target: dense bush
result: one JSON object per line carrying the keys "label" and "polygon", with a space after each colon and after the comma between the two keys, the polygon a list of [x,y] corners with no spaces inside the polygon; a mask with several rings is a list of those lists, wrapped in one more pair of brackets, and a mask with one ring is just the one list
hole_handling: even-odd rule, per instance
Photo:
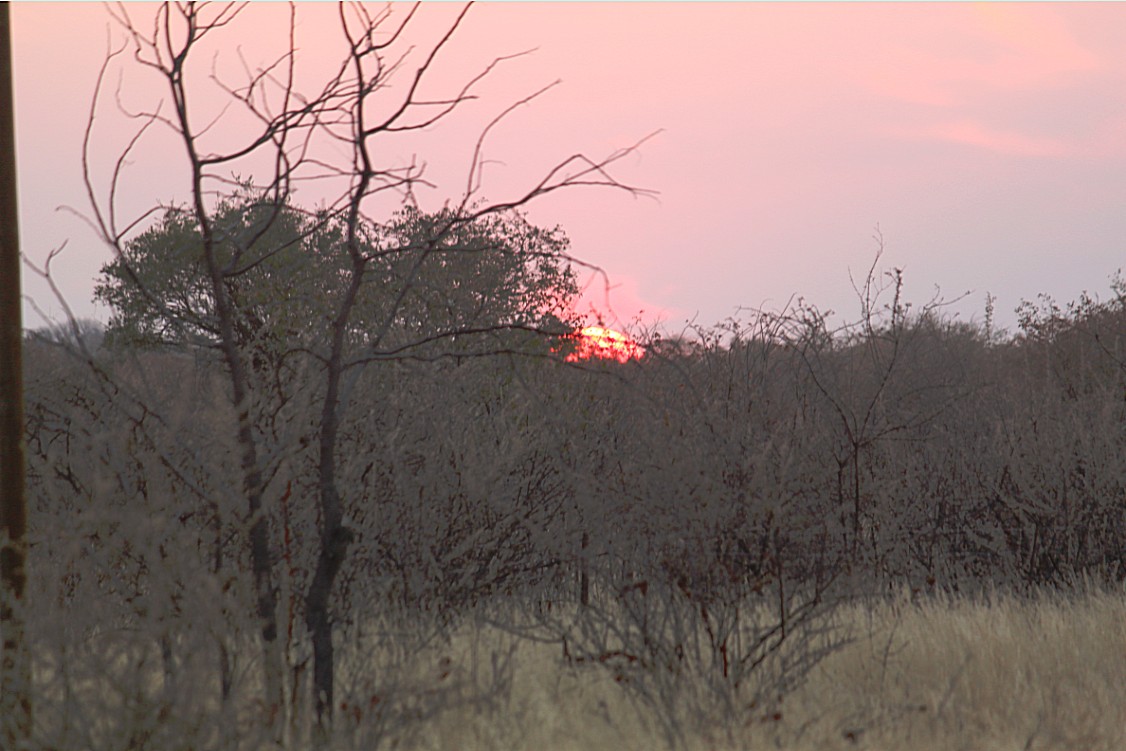
{"label": "dense bush", "polygon": [[[790,635],[814,644],[821,603],[859,593],[1066,585],[1081,578],[1120,582],[1126,575],[1126,296],[1120,283],[1111,302],[1024,309],[1020,334],[1007,338],[942,318],[937,308],[914,314],[896,302],[834,332],[811,306],[761,314],[676,341],[651,337],[640,360],[571,362],[541,354],[383,363],[357,377],[340,432],[340,479],[353,546],[331,607],[348,634],[398,613],[437,635],[483,607],[514,629],[561,641],[572,660],[605,666],[662,708],[680,696],[685,659],[695,675],[716,675],[729,704],[748,691],[758,703],[765,675],[747,678]],[[199,713],[253,688],[239,645],[255,638],[245,516],[220,363],[205,353],[101,348],[82,362],[64,336],[29,340],[27,353],[29,476],[33,513],[33,583],[45,608],[31,614],[46,664],[121,629],[146,635],[85,664],[89,677],[128,668],[140,682],[163,684],[165,712]],[[275,404],[274,420],[258,422],[268,467],[265,489],[286,653],[296,693],[308,658],[302,597],[316,561],[315,461],[297,384],[288,384],[294,398]],[[214,691],[185,703],[176,675],[205,661]],[[56,695],[74,694],[81,668],[46,670]],[[58,631],[56,608],[82,609],[77,634]],[[798,659],[768,684],[801,674]]]}

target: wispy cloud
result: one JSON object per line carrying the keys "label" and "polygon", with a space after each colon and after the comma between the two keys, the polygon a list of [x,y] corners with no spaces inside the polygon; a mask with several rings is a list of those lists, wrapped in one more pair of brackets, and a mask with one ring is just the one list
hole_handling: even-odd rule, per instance
{"label": "wispy cloud", "polygon": [[[864,87],[881,98],[942,108],[959,108],[999,95],[1065,88],[1108,67],[1104,53],[1085,44],[1058,10],[1052,7],[985,3],[946,8],[942,14],[916,14],[911,17],[918,25],[888,23],[885,30],[892,38],[856,65],[856,74]],[[937,28],[924,27],[923,22],[937,24]]]}
{"label": "wispy cloud", "polygon": [[935,141],[967,145],[1006,155],[1024,157],[1044,157],[1055,158],[1075,155],[1078,150],[1074,145],[1062,140],[1032,135],[1015,130],[990,127],[968,119],[933,124],[914,130],[901,129],[893,134],[906,139]]}

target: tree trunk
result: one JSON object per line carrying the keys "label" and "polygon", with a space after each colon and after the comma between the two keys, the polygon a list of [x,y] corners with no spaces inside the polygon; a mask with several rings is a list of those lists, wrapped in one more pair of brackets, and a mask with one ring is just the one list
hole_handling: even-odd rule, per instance
{"label": "tree trunk", "polygon": [[319,450],[319,482],[321,522],[321,543],[317,564],[306,598],[306,623],[313,645],[313,684],[316,721],[316,743],[321,746],[327,741],[332,722],[334,705],[334,655],[332,639],[333,626],[329,610],[332,590],[353,535],[343,522],[343,510],[336,482],[336,453],[339,423],[340,387],[343,370],[344,337],[348,321],[361,285],[365,262],[357,250],[354,231],[348,242],[353,264],[352,275],[338,315],[334,322],[330,357],[327,365],[326,388],[320,423]]}
{"label": "tree trunk", "polygon": [[589,590],[589,584],[588,555],[587,551],[589,544],[589,533],[584,530],[582,534],[581,542],[580,565],[580,603],[584,608],[588,606],[590,601]]}
{"label": "tree trunk", "polygon": [[331,594],[335,579],[343,562],[351,535],[338,521],[332,532],[326,532],[306,601],[306,623],[312,641],[314,665],[313,674],[313,684],[316,719],[316,737],[319,745],[327,741],[332,724],[334,705],[334,661],[333,626],[329,611]]}

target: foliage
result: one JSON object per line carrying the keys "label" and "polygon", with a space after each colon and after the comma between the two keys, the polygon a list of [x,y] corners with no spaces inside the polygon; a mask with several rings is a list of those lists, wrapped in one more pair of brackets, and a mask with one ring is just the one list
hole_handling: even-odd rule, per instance
{"label": "foliage", "polygon": [[[693,344],[650,342],[644,359],[586,368],[557,359],[402,360],[362,372],[340,426],[339,484],[353,541],[330,605],[349,645],[375,634],[419,633],[419,643],[388,637],[364,648],[380,655],[377,669],[345,657],[347,721],[373,745],[407,737],[477,691],[504,691],[503,671],[489,685],[415,681],[415,653],[486,613],[487,621],[511,632],[560,644],[574,669],[605,671],[646,717],[657,717],[671,746],[695,736],[738,745],[746,724],[777,713],[813,663],[838,648],[842,636],[831,628],[835,602],[862,593],[1023,590],[1126,577],[1126,404],[1103,306],[1070,318],[1066,329],[1036,343],[1020,337],[1005,342],[933,311],[898,318],[894,330],[877,320],[833,333],[809,306],[759,315],[698,332]],[[67,359],[64,350],[33,341],[29,346],[28,438],[39,585],[60,607],[82,607],[89,632],[102,635],[69,676],[44,669],[44,694],[82,696],[74,701],[170,739],[168,722],[205,726],[214,705],[252,707],[253,682],[240,655],[255,631],[233,416],[221,400],[222,369],[206,359],[120,348],[100,365],[110,382]],[[280,623],[292,669],[290,718],[300,720],[310,646],[299,625],[318,557],[317,507],[300,500],[318,491],[316,447],[283,432],[260,442],[268,456],[265,510],[276,533]],[[34,621],[42,661],[73,653],[71,638],[40,610]],[[105,694],[97,704],[85,684],[100,666],[137,696]],[[304,413],[292,382],[290,432]],[[115,702],[149,708],[148,714],[111,713]],[[1105,346],[1072,351],[1096,329]],[[252,746],[250,731],[237,731],[231,718],[216,721]],[[188,688],[170,676],[207,676]],[[864,442],[848,439],[868,419]]]}
{"label": "foliage", "polygon": [[[447,96],[418,91],[466,11],[419,58],[401,33],[415,13],[341,8],[342,65],[309,94],[294,88],[295,47],[233,85],[212,77],[252,128],[203,127],[187,60],[239,15],[237,6],[161,5],[149,30],[115,7],[135,61],[167,83],[171,105],[128,115],[137,126],[99,206],[92,183],[93,223],[115,252],[96,294],[115,310],[109,333],[114,357],[93,357],[59,335],[29,344],[27,433],[37,599],[30,618],[43,706],[42,746],[56,748],[291,748],[408,745],[421,724],[458,704],[504,703],[511,662],[494,652],[488,676],[457,674],[446,660],[421,679],[416,656],[448,642],[459,623],[488,621],[515,635],[553,643],[574,668],[603,670],[639,704],[660,711],[669,746],[699,731],[738,746],[748,723],[776,706],[840,640],[831,627],[834,606],[857,595],[1014,587],[1126,578],[1126,401],[1122,400],[1120,309],[1085,300],[1073,310],[1028,314],[1026,336],[1013,341],[943,318],[940,300],[914,311],[902,300],[903,274],[871,272],[858,288],[860,318],[839,327],[805,301],[692,332],[691,341],[644,342],[646,357],[577,364],[549,340],[575,330],[567,312],[576,288],[563,232],[534,227],[518,212],[528,201],[564,187],[599,185],[628,190],[606,172],[628,149],[598,161],[579,155],[560,162],[526,193],[496,205],[478,202],[485,137],[515,104],[482,129],[460,199],[429,215],[411,207],[422,167],[378,162],[388,139],[437,124],[503,57]],[[185,148],[192,196],[138,235],[117,223],[117,183],[130,151],[153,124],[168,127]],[[342,190],[323,210],[306,211],[290,199],[298,179],[333,180]],[[217,200],[214,191],[243,160],[274,165],[272,173]],[[407,206],[379,222],[364,214],[380,191],[397,191]]]}
{"label": "foliage", "polygon": [[53,324],[29,331],[24,341],[37,341],[55,344],[80,350],[84,348],[90,353],[94,353],[100,350],[104,341],[106,330],[105,325],[99,321],[91,319],[76,319],[70,322]]}
{"label": "foliage", "polygon": [[[429,215],[409,206],[397,212],[385,224],[364,223],[360,229],[363,255],[369,260],[352,326],[353,348],[373,353],[435,352],[431,342],[491,334],[494,340],[515,329],[560,335],[573,330],[571,304],[579,289],[567,255],[568,241],[561,230],[533,226],[517,211],[468,218],[448,208]],[[288,203],[278,204],[245,190],[219,203],[211,219],[224,287],[233,305],[238,345],[276,352],[313,347],[331,322],[350,261],[343,247],[346,231],[340,214],[304,211]],[[94,296],[114,310],[106,333],[111,342],[139,345],[169,344],[216,347],[220,334],[213,289],[207,277],[198,223],[189,209],[168,208],[159,222],[126,244],[123,253],[105,265]]]}

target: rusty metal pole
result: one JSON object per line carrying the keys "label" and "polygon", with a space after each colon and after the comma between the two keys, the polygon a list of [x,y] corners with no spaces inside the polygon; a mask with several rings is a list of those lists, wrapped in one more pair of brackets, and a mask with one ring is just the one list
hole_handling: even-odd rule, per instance
{"label": "rusty metal pole", "polygon": [[31,728],[31,675],[22,608],[26,577],[27,538],[27,508],[25,490],[25,462],[22,360],[22,321],[13,97],[13,84],[9,2],[0,4],[0,546],[0,718],[0,746],[6,749],[23,749],[29,744]]}

